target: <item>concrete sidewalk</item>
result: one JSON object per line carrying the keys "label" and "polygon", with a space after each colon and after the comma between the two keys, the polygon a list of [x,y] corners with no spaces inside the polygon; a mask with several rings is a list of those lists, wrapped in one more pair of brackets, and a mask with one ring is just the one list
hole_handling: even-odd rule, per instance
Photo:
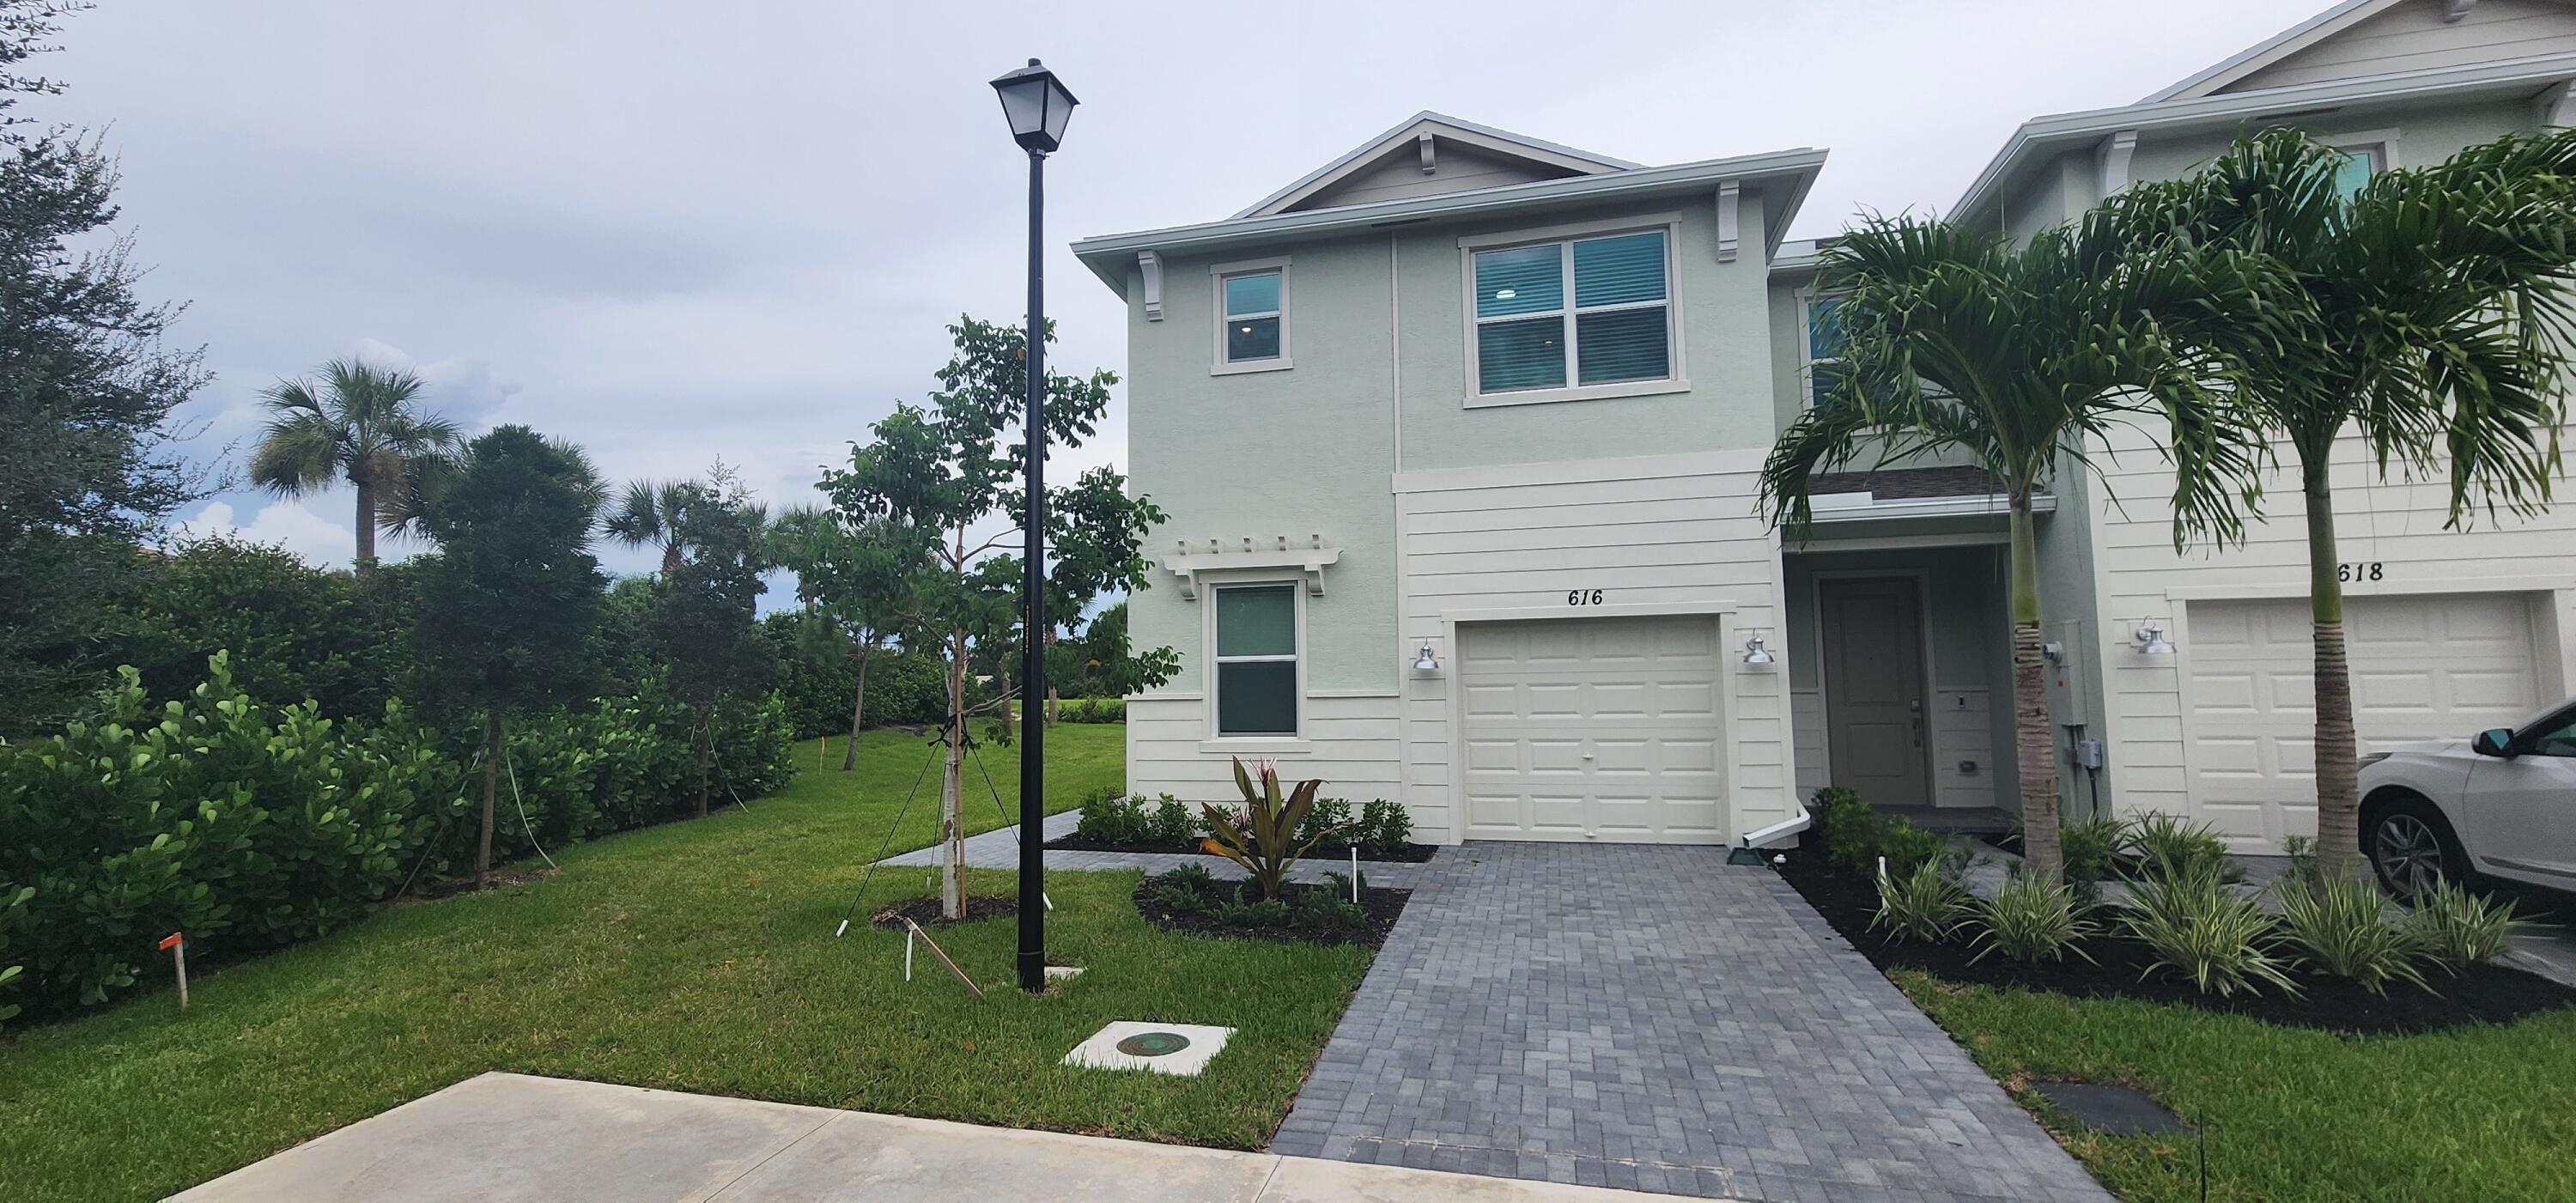
{"label": "concrete sidewalk", "polygon": [[997,1199],[1020,1203],[1107,1199],[1154,1203],[1462,1200],[1468,1203],[1607,1203],[1669,1196],[955,1123],[489,1072],[332,1133],[173,1197],[188,1202],[297,1200],[301,1203],[588,1200],[618,1203]]}

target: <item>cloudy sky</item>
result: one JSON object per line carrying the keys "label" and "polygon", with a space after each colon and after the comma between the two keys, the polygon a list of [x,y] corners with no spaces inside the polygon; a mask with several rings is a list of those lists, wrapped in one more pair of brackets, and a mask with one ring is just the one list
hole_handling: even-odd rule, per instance
{"label": "cloudy sky", "polygon": [[[100,128],[124,167],[119,200],[152,296],[189,301],[179,338],[204,345],[216,379],[194,405],[200,456],[239,455],[259,426],[258,389],[337,355],[412,366],[431,383],[431,404],[474,429],[512,420],[583,442],[611,479],[694,475],[720,455],[771,500],[793,504],[897,398],[921,398],[959,312],[1015,321],[1021,302],[1023,168],[985,81],[1032,55],[1044,56],[1084,101],[1050,173],[1049,279],[1063,367],[1123,366],[1120,305],[1063,248],[1074,237],[1223,217],[1423,108],[1649,164],[1821,145],[1833,155],[1792,234],[1830,234],[1856,208],[1946,207],[2022,119],[2128,102],[2305,17],[2327,0],[1841,0],[1620,3],[979,4],[509,0],[400,4],[313,0],[113,0],[67,23],[63,50],[39,65],[72,89],[30,114]],[[351,498],[344,492],[291,502],[235,491],[189,511],[199,529],[235,528],[325,561],[349,557]],[[1074,467],[1121,460],[1122,411],[1097,445],[1071,456]],[[645,555],[608,550],[612,569],[643,570]]]}

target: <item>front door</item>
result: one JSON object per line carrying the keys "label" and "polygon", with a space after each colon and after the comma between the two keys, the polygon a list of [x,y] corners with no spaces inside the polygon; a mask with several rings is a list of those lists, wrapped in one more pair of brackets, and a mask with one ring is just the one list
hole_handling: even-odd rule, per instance
{"label": "front door", "polygon": [[1829,579],[1821,582],[1820,631],[1831,784],[1856,791],[1873,806],[1929,806],[1925,674],[1918,585],[1912,578],[1881,579]]}

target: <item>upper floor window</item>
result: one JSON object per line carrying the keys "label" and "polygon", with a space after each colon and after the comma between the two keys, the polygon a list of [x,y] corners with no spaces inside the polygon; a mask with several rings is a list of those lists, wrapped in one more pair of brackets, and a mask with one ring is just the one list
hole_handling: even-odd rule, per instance
{"label": "upper floor window", "polygon": [[1284,259],[1256,263],[1220,265],[1213,269],[1216,283],[1217,325],[1214,372],[1266,370],[1289,367],[1288,266]]}
{"label": "upper floor window", "polygon": [[1473,254],[1475,393],[1490,394],[1672,379],[1674,337],[1668,280],[1667,233],[1660,230],[1477,251]]}
{"label": "upper floor window", "polygon": [[1805,372],[1809,406],[1817,405],[1830,394],[1838,377],[1845,339],[1837,321],[1837,311],[1842,298],[1834,296],[1809,296],[1804,301],[1804,336]]}

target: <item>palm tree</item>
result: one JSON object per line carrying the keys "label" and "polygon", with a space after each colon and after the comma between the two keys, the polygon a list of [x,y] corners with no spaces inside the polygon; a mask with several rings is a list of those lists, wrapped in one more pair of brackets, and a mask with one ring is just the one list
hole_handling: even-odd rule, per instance
{"label": "palm tree", "polygon": [[424,383],[411,372],[374,367],[352,359],[336,359],[322,366],[320,385],[302,378],[282,379],[262,393],[272,418],[254,452],[249,473],[254,484],[280,497],[298,497],[325,489],[344,478],[356,489],[356,565],[363,570],[374,563],[377,528],[407,529],[413,477],[455,452],[461,442],[459,429],[451,422],[422,414],[414,407]]}
{"label": "palm tree", "polygon": [[2138,240],[2181,237],[2263,258],[2282,285],[2265,303],[2193,331],[2211,349],[2241,362],[2245,387],[2241,417],[2265,443],[2255,462],[2184,462],[2185,487],[2239,495],[2249,516],[2259,510],[2264,475],[2276,465],[2268,439],[2286,439],[2296,460],[2308,537],[2315,664],[2317,852],[2321,868],[2360,872],[2357,748],[2329,470],[2330,451],[2348,428],[2370,449],[2379,470],[2448,475],[2451,528],[2461,527],[2480,508],[2527,517],[2546,507],[2560,462],[2558,437],[2576,278],[2576,130],[2475,145],[2433,168],[2384,172],[2348,198],[2335,184],[2346,155],[2285,127],[2241,137],[2209,167],[2192,177],[2139,187],[2123,199]]}
{"label": "palm tree", "polygon": [[639,480],[631,483],[606,521],[606,531],[621,544],[630,547],[658,547],[661,553],[661,571],[665,579],[681,565],[683,553],[679,527],[680,512],[695,486],[694,482],[657,482]]}
{"label": "palm tree", "polygon": [[[2168,242],[2135,249],[2120,246],[2117,227],[2098,211],[2078,225],[2041,231],[2016,250],[1996,234],[1908,218],[1871,218],[1824,250],[1818,288],[1842,298],[1835,314],[1845,339],[1841,370],[1822,401],[1781,434],[1758,483],[1771,522],[1802,543],[1811,519],[1808,492],[1813,477],[1873,455],[1880,464],[1936,451],[1964,451],[1985,468],[2008,503],[2016,742],[2027,861],[2047,881],[2062,872],[2054,746],[2043,688],[2039,589],[2032,501],[2063,464],[2076,471],[2111,426],[2144,416],[2171,430],[2172,455],[2232,466],[2249,454],[2217,414],[2226,404],[2223,362],[2178,351],[2168,334],[2246,300],[2250,284],[2238,258]],[[2214,477],[2196,473],[2176,500],[2178,523],[2224,522],[2233,511],[2205,493]]]}

